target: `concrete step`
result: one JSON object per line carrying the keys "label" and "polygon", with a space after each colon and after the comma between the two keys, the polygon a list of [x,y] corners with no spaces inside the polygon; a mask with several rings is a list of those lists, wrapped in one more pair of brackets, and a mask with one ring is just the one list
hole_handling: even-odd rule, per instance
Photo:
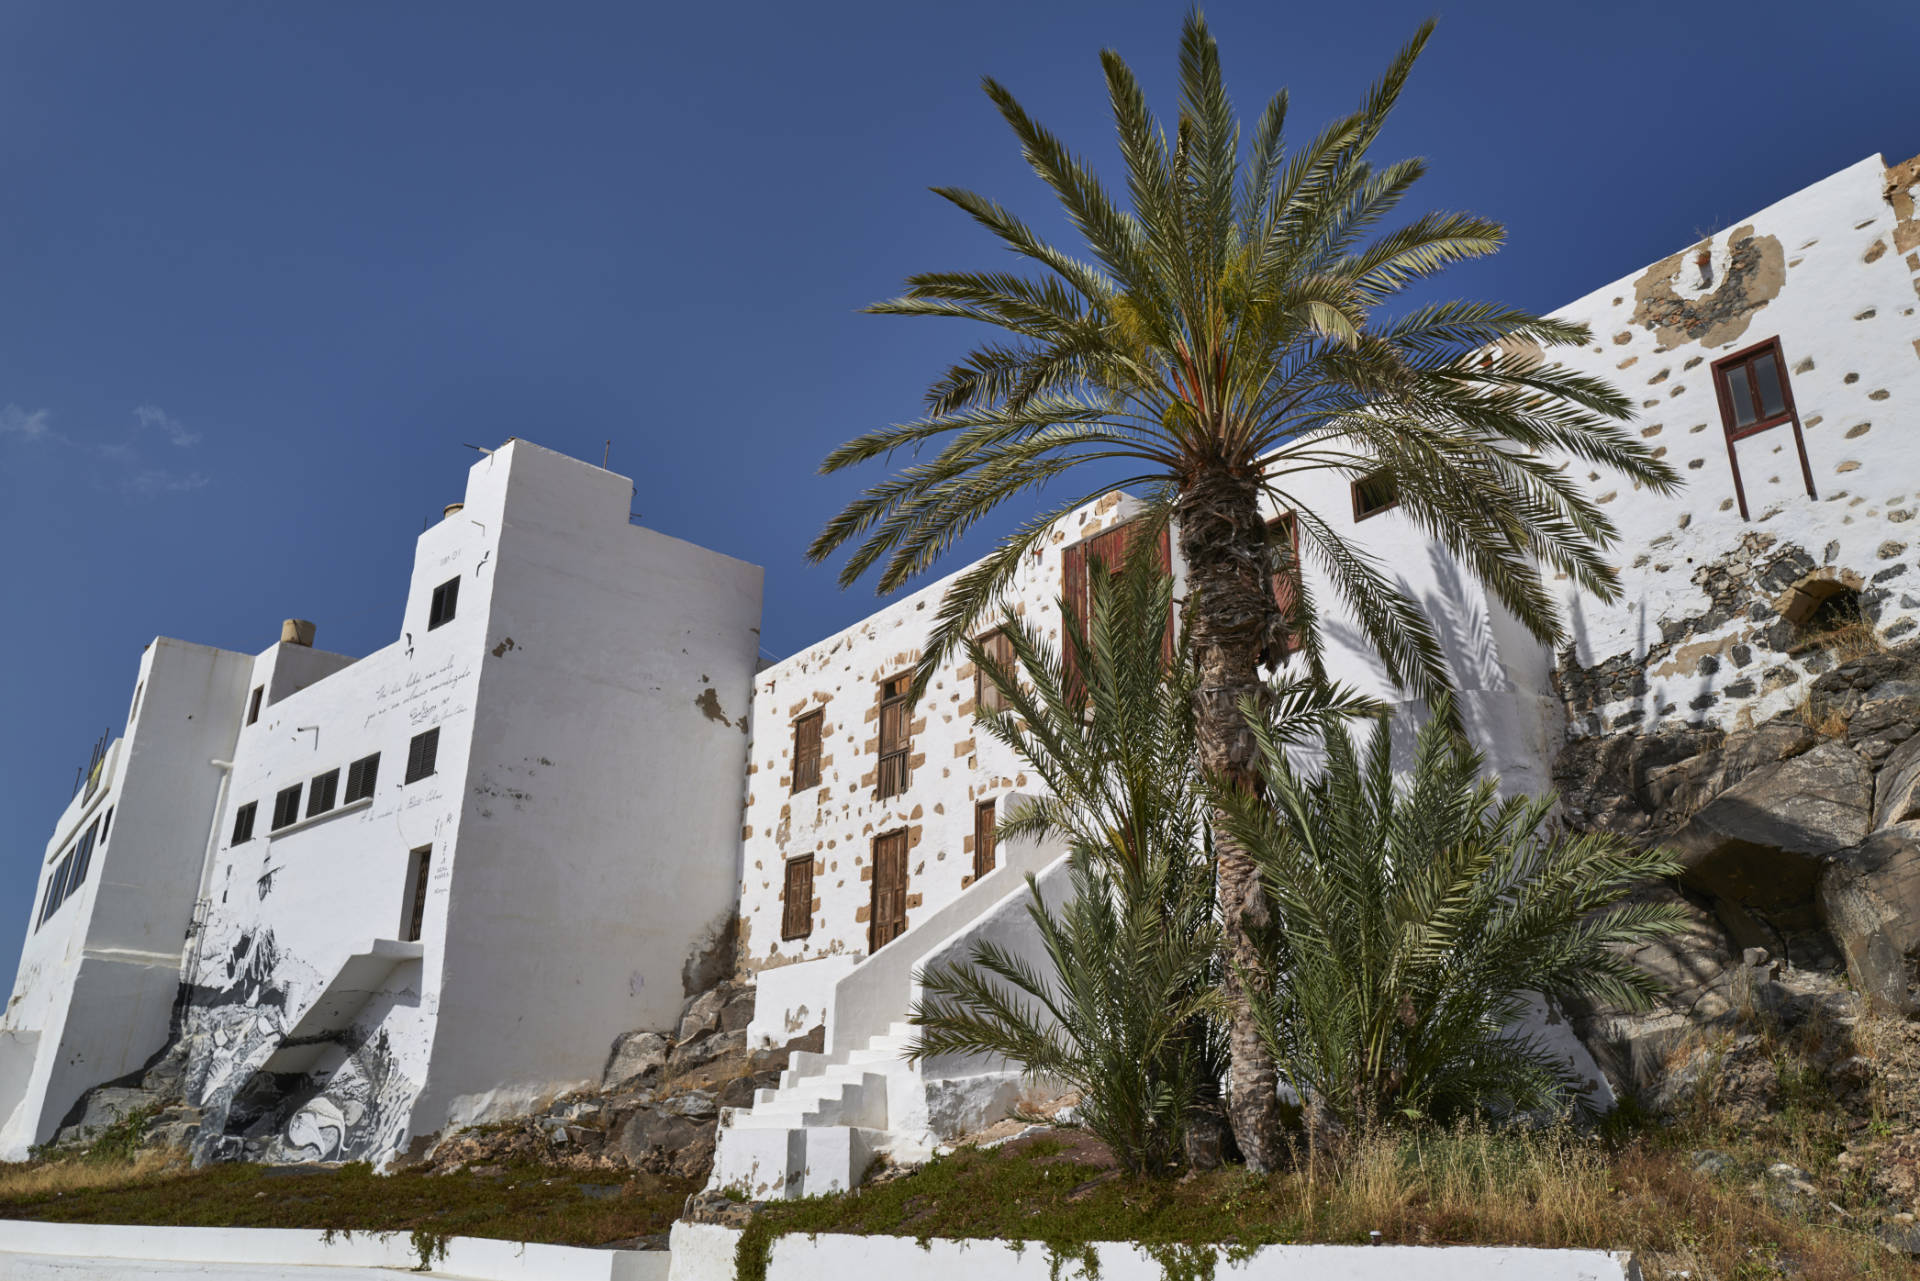
{"label": "concrete step", "polygon": [[848,1191],[856,1186],[887,1136],[882,1131],[856,1126],[826,1126],[791,1129],[744,1129],[722,1126],[710,1189],[735,1188],[754,1200],[790,1199]]}

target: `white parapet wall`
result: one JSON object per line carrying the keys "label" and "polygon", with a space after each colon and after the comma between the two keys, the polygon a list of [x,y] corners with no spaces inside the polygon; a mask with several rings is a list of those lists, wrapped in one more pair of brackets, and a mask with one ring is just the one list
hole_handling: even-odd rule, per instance
{"label": "white parapet wall", "polygon": [[[305,1277],[315,1268],[372,1268],[416,1271],[422,1246],[408,1233],[328,1232],[293,1229],[258,1229],[79,1224],[0,1220],[0,1276],[13,1276],[15,1263],[25,1267],[37,1259],[59,1260],[72,1265],[65,1274],[97,1281],[148,1276],[149,1265],[170,1265],[168,1275],[178,1274],[178,1265],[248,1266],[253,1276]],[[450,1237],[424,1243],[433,1253],[430,1275],[486,1281],[664,1281],[669,1271],[666,1252],[573,1247],[469,1237]]]}
{"label": "white parapet wall", "polygon": [[[765,1281],[840,1281],[853,1277],[911,1277],[918,1281],[971,1281],[988,1277],[1010,1281],[1136,1281],[1156,1281],[1201,1262],[1203,1252],[1213,1250],[1212,1276],[1246,1281],[1640,1281],[1641,1273],[1632,1252],[1485,1247],[1273,1245],[1236,1259],[1225,1247],[1150,1248],[1129,1242],[1096,1242],[1089,1255],[1058,1256],[1040,1242],[993,1240],[917,1240],[905,1237],[824,1234],[783,1236],[772,1241]],[[677,1223],[672,1231],[670,1281],[734,1281],[740,1230],[713,1225]]]}

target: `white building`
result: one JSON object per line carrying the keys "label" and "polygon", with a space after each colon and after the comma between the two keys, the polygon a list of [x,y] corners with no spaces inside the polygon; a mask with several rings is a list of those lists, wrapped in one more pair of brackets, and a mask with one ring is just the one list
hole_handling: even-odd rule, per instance
{"label": "white building", "polygon": [[[1621,599],[1609,605],[1568,592],[1574,644],[1561,656],[1542,648],[1451,556],[1350,479],[1323,472],[1302,484],[1314,511],[1376,557],[1427,610],[1442,637],[1470,733],[1510,790],[1543,791],[1566,736],[1687,722],[1733,728],[1795,707],[1807,682],[1834,662],[1824,646],[1802,644],[1837,601],[1855,605],[1892,641],[1920,628],[1919,442],[1908,423],[1920,401],[1920,158],[1891,169],[1874,156],[1554,314],[1592,327],[1592,346],[1556,358],[1631,393],[1639,403],[1635,428],[1689,483],[1667,498],[1592,471],[1585,478],[1624,535]],[[960,955],[981,934],[1017,940],[1025,929],[1023,873],[1041,870],[1043,892],[1060,882],[1057,851],[999,850],[997,871],[980,858],[993,818],[1030,782],[1003,747],[974,732],[975,674],[964,661],[942,667],[909,723],[891,705],[947,585],[942,581],[763,671],[756,682],[741,891],[741,968],[760,984],[754,1035],[772,1042],[824,1021],[826,1053],[804,1057],[753,1109],[726,1117],[715,1179],[771,1196],[845,1186],[877,1148],[914,1152],[992,1118],[1018,1088],[1002,1065],[967,1061],[910,1068],[899,1059],[919,966]],[[1015,610],[1057,641],[1065,565],[1129,520],[1129,502],[1115,494],[1070,516],[1023,568],[1014,586]],[[1332,674],[1386,699],[1397,697],[1351,622],[1333,610],[1322,620]],[[1309,565],[1316,601],[1334,599]]]}
{"label": "white building", "polygon": [[[255,657],[158,642],[144,709],[133,720],[133,766],[108,765],[123,792],[139,774],[141,734],[159,713],[161,658],[185,651],[220,676],[193,689],[169,674],[207,740],[162,739],[160,753],[197,772],[196,806],[125,794],[100,880],[116,880],[131,862],[175,910],[143,916],[152,985],[109,1006],[49,977],[43,955],[93,956],[135,941],[103,932],[101,898],[67,910],[77,943],[56,954],[49,937],[30,937],[16,995],[15,1075],[45,1074],[84,1046],[102,1066],[72,1070],[70,1088],[8,1122],[13,1154],[48,1136],[79,1091],[137,1067],[162,1047],[178,981],[189,983],[179,1021],[187,1050],[188,1100],[204,1109],[199,1154],[378,1160],[425,1136],[597,1080],[619,1030],[671,1025],[690,985],[711,970],[732,916],[746,718],[758,648],[760,570],[630,524],[631,481],[518,440],[473,466],[463,501],[419,537],[398,641],[358,661],[312,649],[310,627]],[[64,848],[97,807],[92,796],[69,809],[49,854]],[[128,1044],[107,1060],[87,1040],[124,1021]],[[133,842],[176,809],[186,809],[174,830]],[[51,1002],[73,1010],[62,1025],[38,1012]],[[201,922],[180,954],[197,899]]]}

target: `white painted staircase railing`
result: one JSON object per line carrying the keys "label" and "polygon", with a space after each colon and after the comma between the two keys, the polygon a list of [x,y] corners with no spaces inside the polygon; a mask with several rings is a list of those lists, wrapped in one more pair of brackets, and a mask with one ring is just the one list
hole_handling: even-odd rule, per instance
{"label": "white painted staircase railing", "polygon": [[924,965],[962,958],[974,939],[987,935],[1028,955],[1039,943],[1027,913],[1026,875],[1036,874],[1050,903],[1064,882],[1064,856],[1057,846],[1011,841],[1002,844],[1003,864],[849,971],[834,986],[824,1053],[794,1052],[777,1088],[758,1090],[752,1108],[722,1109],[711,1189],[735,1189],[756,1200],[787,1199],[844,1191],[854,1187],[880,1151],[906,1161],[925,1160],[939,1141],[998,1120],[1018,1093],[1018,1073],[1004,1064],[968,1059],[911,1064],[905,1058],[913,1030],[904,1020],[917,994],[917,971]]}

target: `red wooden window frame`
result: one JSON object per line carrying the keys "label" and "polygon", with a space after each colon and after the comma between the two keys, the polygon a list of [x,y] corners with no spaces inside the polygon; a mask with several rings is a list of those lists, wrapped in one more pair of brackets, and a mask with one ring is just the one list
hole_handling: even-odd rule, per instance
{"label": "red wooden window frame", "polygon": [[[1398,507],[1400,501],[1399,493],[1391,475],[1383,468],[1368,473],[1351,482],[1353,517],[1355,524]],[[1371,487],[1374,498],[1363,497],[1363,492]]]}
{"label": "red wooden window frame", "polygon": [[996,815],[996,802],[990,799],[976,803],[975,818],[973,874],[976,880],[991,872],[996,865],[997,820]]}
{"label": "red wooden window frame", "polygon": [[903,674],[882,682],[879,723],[879,754],[877,778],[877,798],[883,799],[906,792],[910,781],[911,709],[909,698],[910,676]]}
{"label": "red wooden window frame", "polygon": [[791,794],[817,788],[821,782],[823,709],[817,709],[798,718],[793,723],[794,733]]}
{"label": "red wooden window frame", "polygon": [[[1015,658],[1010,637],[1002,629],[994,629],[979,640],[979,649],[1003,671],[1013,673],[1015,665]],[[1006,699],[976,664],[975,679],[975,704],[978,709],[996,711],[1004,710]]]}
{"label": "red wooden window frame", "polygon": [[[1736,446],[1738,441],[1782,425],[1791,425],[1808,497],[1817,497],[1787,364],[1777,335],[1716,360],[1711,367],[1741,519],[1750,519]],[[1763,363],[1772,360],[1773,389],[1779,394],[1780,410],[1770,413],[1765,412]],[[1736,386],[1745,389],[1747,406],[1754,415],[1744,423],[1737,421]]]}
{"label": "red wooden window frame", "polygon": [[906,930],[908,831],[903,828],[876,836],[872,844],[872,885],[869,919],[869,950],[874,953]]}
{"label": "red wooden window frame", "polygon": [[1285,539],[1288,549],[1289,565],[1287,569],[1275,572],[1270,579],[1271,591],[1276,605],[1287,618],[1286,653],[1299,651],[1302,641],[1292,626],[1291,613],[1299,590],[1301,571],[1299,556],[1298,520],[1293,512],[1284,512],[1267,521],[1270,542],[1277,531]]}
{"label": "red wooden window frame", "polygon": [[809,856],[787,860],[784,870],[782,940],[802,939],[811,935],[813,922],[812,906],[814,881],[813,857]]}
{"label": "red wooden window frame", "polygon": [[[1084,639],[1092,605],[1092,579],[1088,571],[1089,564],[1102,564],[1110,575],[1120,569],[1131,541],[1141,530],[1142,521],[1135,519],[1067,547],[1063,554],[1063,597],[1076,616],[1075,632]],[[1159,531],[1157,555],[1162,573],[1171,573],[1169,530],[1163,525]],[[1071,647],[1064,644],[1069,691],[1078,689],[1077,661]],[[1175,637],[1174,620],[1170,615],[1163,643],[1163,654],[1171,664]]]}

